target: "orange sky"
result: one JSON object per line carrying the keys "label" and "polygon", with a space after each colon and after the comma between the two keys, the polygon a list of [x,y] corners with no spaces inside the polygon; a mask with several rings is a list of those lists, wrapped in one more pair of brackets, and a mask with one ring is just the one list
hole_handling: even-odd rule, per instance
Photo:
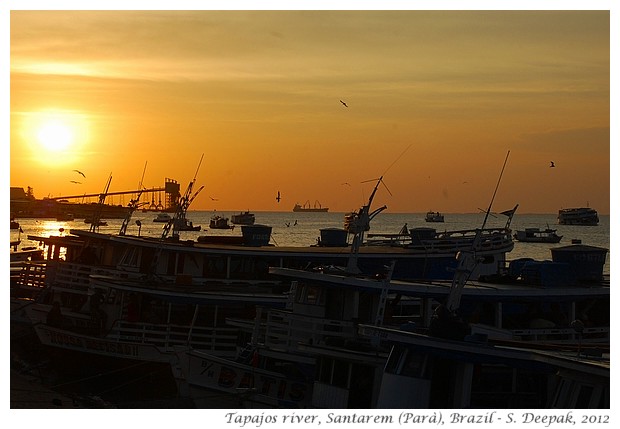
{"label": "orange sky", "polygon": [[[473,212],[488,205],[508,149],[511,153],[493,209],[501,211],[520,203],[520,213],[555,213],[559,208],[591,205],[604,215],[610,211],[610,11],[80,11],[10,11],[10,186],[33,187],[36,197],[99,193],[112,172],[111,191],[136,189],[146,161],[146,187],[162,186],[166,176],[180,182],[183,191],[205,153],[196,184],[206,186],[191,209],[290,211],[296,202],[318,201],[332,211],[351,211],[365,201],[374,183],[360,183],[382,175],[392,195],[381,189],[374,204],[388,206],[388,212]],[[274,201],[278,190],[283,201]],[[85,172],[85,179],[72,170]]]}

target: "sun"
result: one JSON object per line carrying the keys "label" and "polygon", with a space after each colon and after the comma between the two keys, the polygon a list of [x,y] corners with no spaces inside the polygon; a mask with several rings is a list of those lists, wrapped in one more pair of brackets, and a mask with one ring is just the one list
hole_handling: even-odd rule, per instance
{"label": "sun", "polygon": [[42,147],[52,152],[59,152],[68,149],[74,141],[74,133],[71,127],[61,120],[55,119],[49,119],[41,125],[37,133],[37,140]]}
{"label": "sun", "polygon": [[25,112],[20,115],[22,121],[19,125],[21,141],[25,143],[30,153],[31,160],[48,169],[55,168],[62,168],[82,161],[90,144],[91,117],[85,113],[75,110],[47,109],[33,112]]}

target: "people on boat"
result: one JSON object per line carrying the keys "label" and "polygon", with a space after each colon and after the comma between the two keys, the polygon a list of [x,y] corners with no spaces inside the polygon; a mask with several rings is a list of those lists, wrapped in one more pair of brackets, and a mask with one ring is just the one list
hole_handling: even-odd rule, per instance
{"label": "people on boat", "polygon": [[139,322],[140,317],[140,313],[138,299],[137,295],[132,293],[129,298],[129,302],[127,308],[127,321],[131,323]]}
{"label": "people on boat", "polygon": [[61,310],[60,304],[58,301],[54,301],[50,310],[47,315],[46,320],[46,324],[52,327],[58,328],[62,327],[63,321],[63,316]]}
{"label": "people on boat", "polygon": [[105,325],[107,316],[101,306],[105,301],[104,295],[100,289],[96,289],[95,293],[91,297],[89,302],[90,306],[91,316],[91,321],[94,327],[95,332],[102,335]]}

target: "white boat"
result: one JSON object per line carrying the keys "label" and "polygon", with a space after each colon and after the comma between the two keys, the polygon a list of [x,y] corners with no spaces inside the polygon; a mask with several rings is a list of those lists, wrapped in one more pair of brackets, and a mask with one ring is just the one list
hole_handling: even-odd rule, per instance
{"label": "white boat", "polygon": [[598,225],[599,219],[597,211],[591,208],[587,207],[588,208],[568,208],[559,210],[558,215],[558,223],[564,225],[580,225],[593,226]]}
{"label": "white boat", "polygon": [[157,222],[166,223],[172,220],[172,217],[167,213],[158,213],[156,217],[153,220],[153,222]]}
{"label": "white boat", "polygon": [[254,214],[249,212],[250,211],[246,211],[238,214],[235,214],[231,216],[231,221],[233,224],[248,225],[253,225],[255,222],[255,216]]}
{"label": "white boat", "polygon": [[543,230],[539,228],[526,228],[523,230],[517,230],[513,236],[515,240],[522,242],[547,243],[556,243],[561,242],[562,236],[558,235],[556,229],[547,228]]}
{"label": "white boat", "polygon": [[430,211],[426,213],[425,217],[425,221],[428,222],[444,222],[444,215],[439,212],[436,212]]}

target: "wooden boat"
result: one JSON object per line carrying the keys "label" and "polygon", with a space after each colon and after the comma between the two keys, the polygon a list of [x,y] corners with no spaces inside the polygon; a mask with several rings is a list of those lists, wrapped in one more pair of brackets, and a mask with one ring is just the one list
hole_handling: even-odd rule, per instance
{"label": "wooden boat", "polygon": [[418,333],[360,324],[360,334],[369,338],[378,338],[393,345],[383,371],[378,392],[377,408],[422,409],[504,409],[608,409],[610,405],[610,361],[608,353],[566,348],[535,348],[531,344],[517,343],[498,344],[477,336],[470,336],[461,341],[450,340]]}
{"label": "wooden boat", "polygon": [[515,240],[522,242],[547,243],[556,243],[561,242],[562,236],[557,235],[557,230],[548,228],[542,230],[539,228],[525,228],[525,230],[517,230],[513,236]]}
{"label": "wooden boat", "polygon": [[[363,325],[386,327],[397,332],[410,331],[445,346],[445,350],[458,350],[465,337],[536,350],[569,349],[608,349],[610,338],[609,306],[610,290],[608,281],[591,282],[575,273],[580,270],[561,262],[552,263],[553,269],[541,269],[541,265],[531,267],[533,271],[523,269],[522,260],[515,260],[510,280],[466,282],[460,296],[459,316],[468,322],[466,330],[455,329],[447,339],[437,337],[436,313],[453,289],[450,282],[415,282],[392,280],[389,269],[372,277],[351,276],[344,268],[327,267],[312,271],[271,268],[270,273],[289,280],[291,287],[286,308],[259,309],[254,323],[239,319],[229,319],[229,324],[240,328],[249,340],[245,358],[238,356],[228,366],[221,360],[215,362],[208,352],[194,353],[185,349],[177,354],[182,370],[177,371],[179,385],[197,398],[209,397],[216,392],[229,394],[231,386],[220,386],[217,370],[208,378],[198,369],[211,365],[215,368],[225,368],[230,378],[251,380],[243,400],[267,406],[284,406],[281,401],[287,400],[286,407],[343,408],[367,408],[386,407],[389,403],[380,401],[381,380],[392,343],[379,335],[359,335],[358,328]],[[286,368],[289,379],[296,373],[299,385],[295,395],[278,397],[275,392],[261,392],[262,380],[248,376],[269,368]],[[481,344],[465,341],[463,347],[473,351]],[[541,271],[555,273],[553,281],[540,275]],[[545,402],[528,402],[532,408],[544,408]],[[588,320],[587,325],[578,330],[576,320]],[[584,248],[572,247],[563,251],[582,253]],[[412,408],[415,394],[402,399],[410,402],[407,408]],[[504,408],[513,402],[500,403],[492,407]],[[552,372],[560,367],[554,364],[545,369]],[[453,406],[466,407],[467,403],[454,402]],[[285,377],[285,372],[278,370],[279,378]],[[229,401],[240,400],[235,396],[228,396]],[[514,396],[524,395],[523,391],[515,391]],[[507,356],[507,362],[512,363],[514,357]],[[599,255],[607,249],[597,249]],[[525,351],[523,356],[532,359]],[[397,396],[398,388],[391,393]],[[510,400],[507,395],[500,400]],[[412,392],[412,388],[400,392]]]}
{"label": "wooden boat", "polygon": [[591,208],[587,207],[588,208],[570,208],[562,209],[558,211],[558,223],[564,225],[578,225],[593,226],[598,225],[599,219],[597,211]]}
{"label": "wooden boat", "polygon": [[235,214],[231,216],[231,222],[234,224],[249,225],[253,225],[255,222],[255,216],[254,214],[249,212],[250,211],[247,211],[243,212],[238,213],[240,214]]}
{"label": "wooden boat", "polygon": [[444,222],[444,215],[439,212],[434,212],[430,211],[426,213],[425,217],[425,221],[428,222]]}
{"label": "wooden boat", "polygon": [[210,220],[209,228],[214,229],[230,229],[233,227],[228,223],[229,219],[218,215],[214,215]]}

